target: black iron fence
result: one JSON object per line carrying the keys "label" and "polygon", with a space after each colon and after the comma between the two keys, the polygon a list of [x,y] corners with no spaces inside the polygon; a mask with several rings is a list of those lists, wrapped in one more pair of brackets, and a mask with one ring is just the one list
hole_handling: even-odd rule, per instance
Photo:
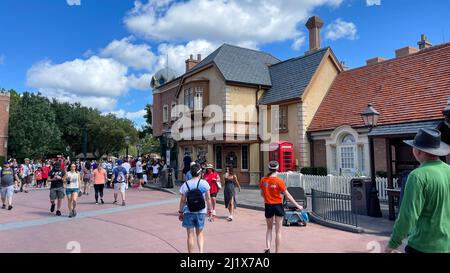
{"label": "black iron fence", "polygon": [[352,226],[358,227],[357,219],[357,215],[353,212],[352,207],[352,200],[351,195],[338,194],[320,191],[313,189],[311,190],[312,196],[312,211],[314,215],[319,217],[326,221],[331,221]]}

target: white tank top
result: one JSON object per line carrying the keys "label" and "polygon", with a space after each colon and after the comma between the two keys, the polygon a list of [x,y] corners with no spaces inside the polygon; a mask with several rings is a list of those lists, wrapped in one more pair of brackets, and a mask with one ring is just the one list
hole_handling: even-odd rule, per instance
{"label": "white tank top", "polygon": [[[78,187],[78,174],[77,172],[73,173],[72,172],[68,172],[67,175],[67,177],[70,182],[66,187],[66,188],[71,189],[77,189]],[[65,182],[67,183],[67,181]]]}

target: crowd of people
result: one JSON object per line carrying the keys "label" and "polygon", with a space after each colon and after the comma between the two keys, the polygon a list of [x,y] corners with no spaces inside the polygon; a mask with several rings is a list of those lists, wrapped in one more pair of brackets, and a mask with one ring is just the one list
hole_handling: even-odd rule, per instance
{"label": "crowd of people", "polygon": [[63,157],[49,158],[42,160],[32,160],[26,157],[21,165],[13,158],[4,162],[0,169],[0,182],[2,209],[13,210],[13,194],[28,193],[31,188],[38,189],[49,189],[50,211],[58,216],[62,216],[61,209],[64,198],[67,197],[69,217],[77,217],[77,199],[83,195],[89,196],[93,185],[95,196],[95,204],[104,204],[104,187],[114,189],[114,204],[118,204],[118,198],[120,193],[122,206],[125,206],[125,192],[130,187],[142,189],[144,184],[158,182],[159,174],[164,168],[168,168],[164,161],[145,156],[134,158],[116,159],[111,157],[104,160],[88,160],[84,161],[79,159],[72,161]]}

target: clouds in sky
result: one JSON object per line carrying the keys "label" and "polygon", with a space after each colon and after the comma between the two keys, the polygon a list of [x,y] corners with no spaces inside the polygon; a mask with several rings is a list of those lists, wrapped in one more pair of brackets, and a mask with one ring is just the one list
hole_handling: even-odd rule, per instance
{"label": "clouds in sky", "polygon": [[326,31],[325,34],[326,38],[331,40],[334,41],[340,39],[345,39],[354,40],[358,38],[357,35],[357,29],[355,24],[353,23],[344,21],[340,18],[338,18],[338,19],[334,21],[326,27]]}
{"label": "clouds in sky", "polygon": [[274,0],[248,0],[244,1],[234,0],[194,0],[175,3],[175,1],[168,0],[162,1],[150,1],[144,4],[140,1],[135,1],[135,7],[125,16],[124,21],[127,28],[131,33],[149,40],[160,41],[190,41],[202,39],[214,43],[221,43],[226,42],[238,45],[244,45],[255,48],[260,45],[278,41],[293,40],[295,47],[299,47],[301,34],[303,30],[298,28],[300,22],[305,22],[315,8],[326,5],[336,7],[341,4],[343,0],[311,0],[307,1],[289,0],[284,1]]}
{"label": "clouds in sky", "polygon": [[381,4],[381,0],[366,0],[366,5],[369,6],[375,6],[373,5],[380,6]]}
{"label": "clouds in sky", "polygon": [[75,5],[80,6],[81,4],[81,0],[66,0],[66,1],[69,6],[73,6]]}
{"label": "clouds in sky", "polygon": [[[84,105],[98,108],[103,111],[134,119],[141,117],[142,111],[130,112],[123,110],[127,106],[119,98],[124,96],[131,90],[142,90],[150,92],[150,78],[156,71],[167,66],[175,70],[180,74],[184,73],[186,60],[190,54],[202,54],[203,59],[224,42],[255,49],[263,45],[283,41],[290,41],[292,50],[300,50],[305,44],[306,30],[303,25],[318,7],[338,8],[344,0],[225,0],[188,0],[184,1],[166,0],[136,0],[133,7],[123,16],[123,22],[130,35],[124,38],[118,37],[98,50],[86,48],[82,58],[54,64],[48,59],[35,64],[27,71],[27,85],[36,88],[46,96],[53,96],[61,101],[80,102]],[[344,39],[357,40],[357,29],[354,23],[338,19],[326,27],[325,37],[331,40]],[[68,5],[81,5],[81,0],[66,0]],[[366,0],[368,5],[380,5],[382,0]],[[0,65],[2,62],[2,55],[0,55]]]}

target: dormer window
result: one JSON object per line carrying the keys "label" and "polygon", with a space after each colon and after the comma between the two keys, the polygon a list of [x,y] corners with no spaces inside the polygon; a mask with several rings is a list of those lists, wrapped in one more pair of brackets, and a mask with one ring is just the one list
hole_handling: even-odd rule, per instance
{"label": "dormer window", "polygon": [[185,105],[189,107],[190,110],[202,110],[203,108],[203,89],[199,87],[194,87],[196,88],[186,88],[184,91],[184,101]]}

